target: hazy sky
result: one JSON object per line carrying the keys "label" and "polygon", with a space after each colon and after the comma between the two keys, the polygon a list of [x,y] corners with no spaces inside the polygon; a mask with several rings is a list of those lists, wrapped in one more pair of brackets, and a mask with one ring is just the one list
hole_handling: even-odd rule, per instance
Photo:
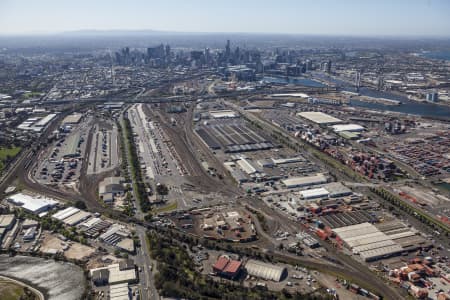
{"label": "hazy sky", "polygon": [[417,35],[450,36],[450,0],[225,0],[52,0],[0,0],[0,34],[29,33],[51,33],[87,29],[107,30],[112,29],[148,29],[170,31],[205,32],[254,32],[344,35]]}

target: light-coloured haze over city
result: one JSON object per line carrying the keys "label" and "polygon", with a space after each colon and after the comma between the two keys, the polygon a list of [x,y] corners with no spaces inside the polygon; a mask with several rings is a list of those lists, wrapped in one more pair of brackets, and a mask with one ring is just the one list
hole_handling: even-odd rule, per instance
{"label": "light-coloured haze over city", "polygon": [[76,1],[44,0],[37,1],[25,0],[0,0],[0,34],[54,33],[81,30],[154,30],[188,32],[230,32],[349,35],[373,35],[450,36],[450,1],[440,0],[427,0],[365,1],[355,0],[333,1],[329,0],[307,1],[284,0],[278,1],[249,0],[245,1],[208,1],[204,0],[184,1],[180,0],[154,1],[135,0],[125,1],[100,0],[94,1],[80,0]]}

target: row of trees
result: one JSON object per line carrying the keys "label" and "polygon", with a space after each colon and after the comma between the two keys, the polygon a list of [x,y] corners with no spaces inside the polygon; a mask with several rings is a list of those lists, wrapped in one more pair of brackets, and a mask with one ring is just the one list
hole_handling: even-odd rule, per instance
{"label": "row of trees", "polygon": [[371,187],[370,190],[385,200],[390,203],[418,219],[419,220],[426,225],[448,236],[450,232],[450,228],[441,222],[417,208],[416,208],[409,204],[404,201],[384,188],[378,187]]}
{"label": "row of trees", "polygon": [[134,183],[134,188],[136,192],[137,199],[143,212],[148,212],[151,208],[150,203],[148,200],[148,196],[146,190],[146,186],[142,178],[142,174],[140,170],[140,164],[137,152],[136,143],[135,145],[134,139],[132,135],[132,129],[131,124],[128,118],[124,116],[124,126],[125,134],[128,144],[128,152],[130,156],[131,164],[130,166]]}

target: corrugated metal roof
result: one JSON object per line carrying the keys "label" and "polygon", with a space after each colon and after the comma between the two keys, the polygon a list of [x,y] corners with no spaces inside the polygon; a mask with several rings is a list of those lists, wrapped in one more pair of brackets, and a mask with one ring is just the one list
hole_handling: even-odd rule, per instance
{"label": "corrugated metal roof", "polygon": [[285,267],[278,266],[262,262],[255,260],[250,260],[246,263],[245,267],[249,275],[262,278],[266,280],[278,281],[282,281],[281,280],[283,276],[283,273],[287,271]]}

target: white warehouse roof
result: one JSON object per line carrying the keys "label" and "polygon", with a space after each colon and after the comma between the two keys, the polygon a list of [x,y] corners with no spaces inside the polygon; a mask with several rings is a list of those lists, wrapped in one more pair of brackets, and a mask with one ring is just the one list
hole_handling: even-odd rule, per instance
{"label": "white warehouse roof", "polygon": [[41,196],[33,196],[26,194],[21,193],[17,193],[8,197],[7,200],[17,206],[19,206],[30,212],[38,214],[42,212],[46,211],[52,208],[58,204],[58,202],[52,199]]}
{"label": "white warehouse roof", "polygon": [[333,229],[333,230],[355,254],[359,254],[362,259],[366,261],[371,261],[403,252],[403,248],[390,237],[373,225],[369,223],[362,223],[360,224],[354,225]]}
{"label": "white warehouse roof", "polygon": [[349,131],[350,132],[359,132],[364,130],[366,129],[362,126],[357,124],[343,124],[341,125],[333,125],[332,127],[335,132]]}
{"label": "white warehouse roof", "polygon": [[282,180],[281,182],[288,188],[292,188],[306,186],[319,184],[328,182],[327,181],[327,177],[320,173],[315,175],[310,176],[298,177],[294,177]]}
{"label": "white warehouse roof", "polygon": [[220,110],[216,111],[209,111],[209,113],[212,117],[217,119],[220,118],[234,118],[238,117],[237,113],[231,110]]}
{"label": "white warehouse roof", "polygon": [[278,282],[283,278],[283,276],[288,270],[284,267],[278,266],[266,263],[251,259],[246,263],[245,267],[249,275],[261,278],[266,280],[270,280]]}
{"label": "white warehouse roof", "polygon": [[325,197],[329,195],[329,192],[324,188],[316,188],[318,189],[313,189],[300,191],[300,194],[303,199],[310,199],[322,197]]}
{"label": "white warehouse roof", "polygon": [[297,114],[299,116],[303,118],[318,124],[323,125],[328,125],[337,124],[342,122],[343,121],[339,119],[327,114],[321,112],[317,112],[311,111],[309,112],[301,112]]}
{"label": "white warehouse roof", "polygon": [[48,115],[41,119],[36,123],[35,122],[34,127],[45,127],[49,122],[55,118],[57,114],[53,113],[52,114],[48,114]]}
{"label": "white warehouse roof", "polygon": [[258,172],[256,168],[246,159],[244,158],[242,158],[238,160],[237,163],[242,170],[248,174],[253,174]]}
{"label": "white warehouse roof", "polygon": [[53,218],[61,221],[79,212],[80,210],[77,208],[73,207],[69,207],[67,208],[62,210],[56,213],[52,216]]}

